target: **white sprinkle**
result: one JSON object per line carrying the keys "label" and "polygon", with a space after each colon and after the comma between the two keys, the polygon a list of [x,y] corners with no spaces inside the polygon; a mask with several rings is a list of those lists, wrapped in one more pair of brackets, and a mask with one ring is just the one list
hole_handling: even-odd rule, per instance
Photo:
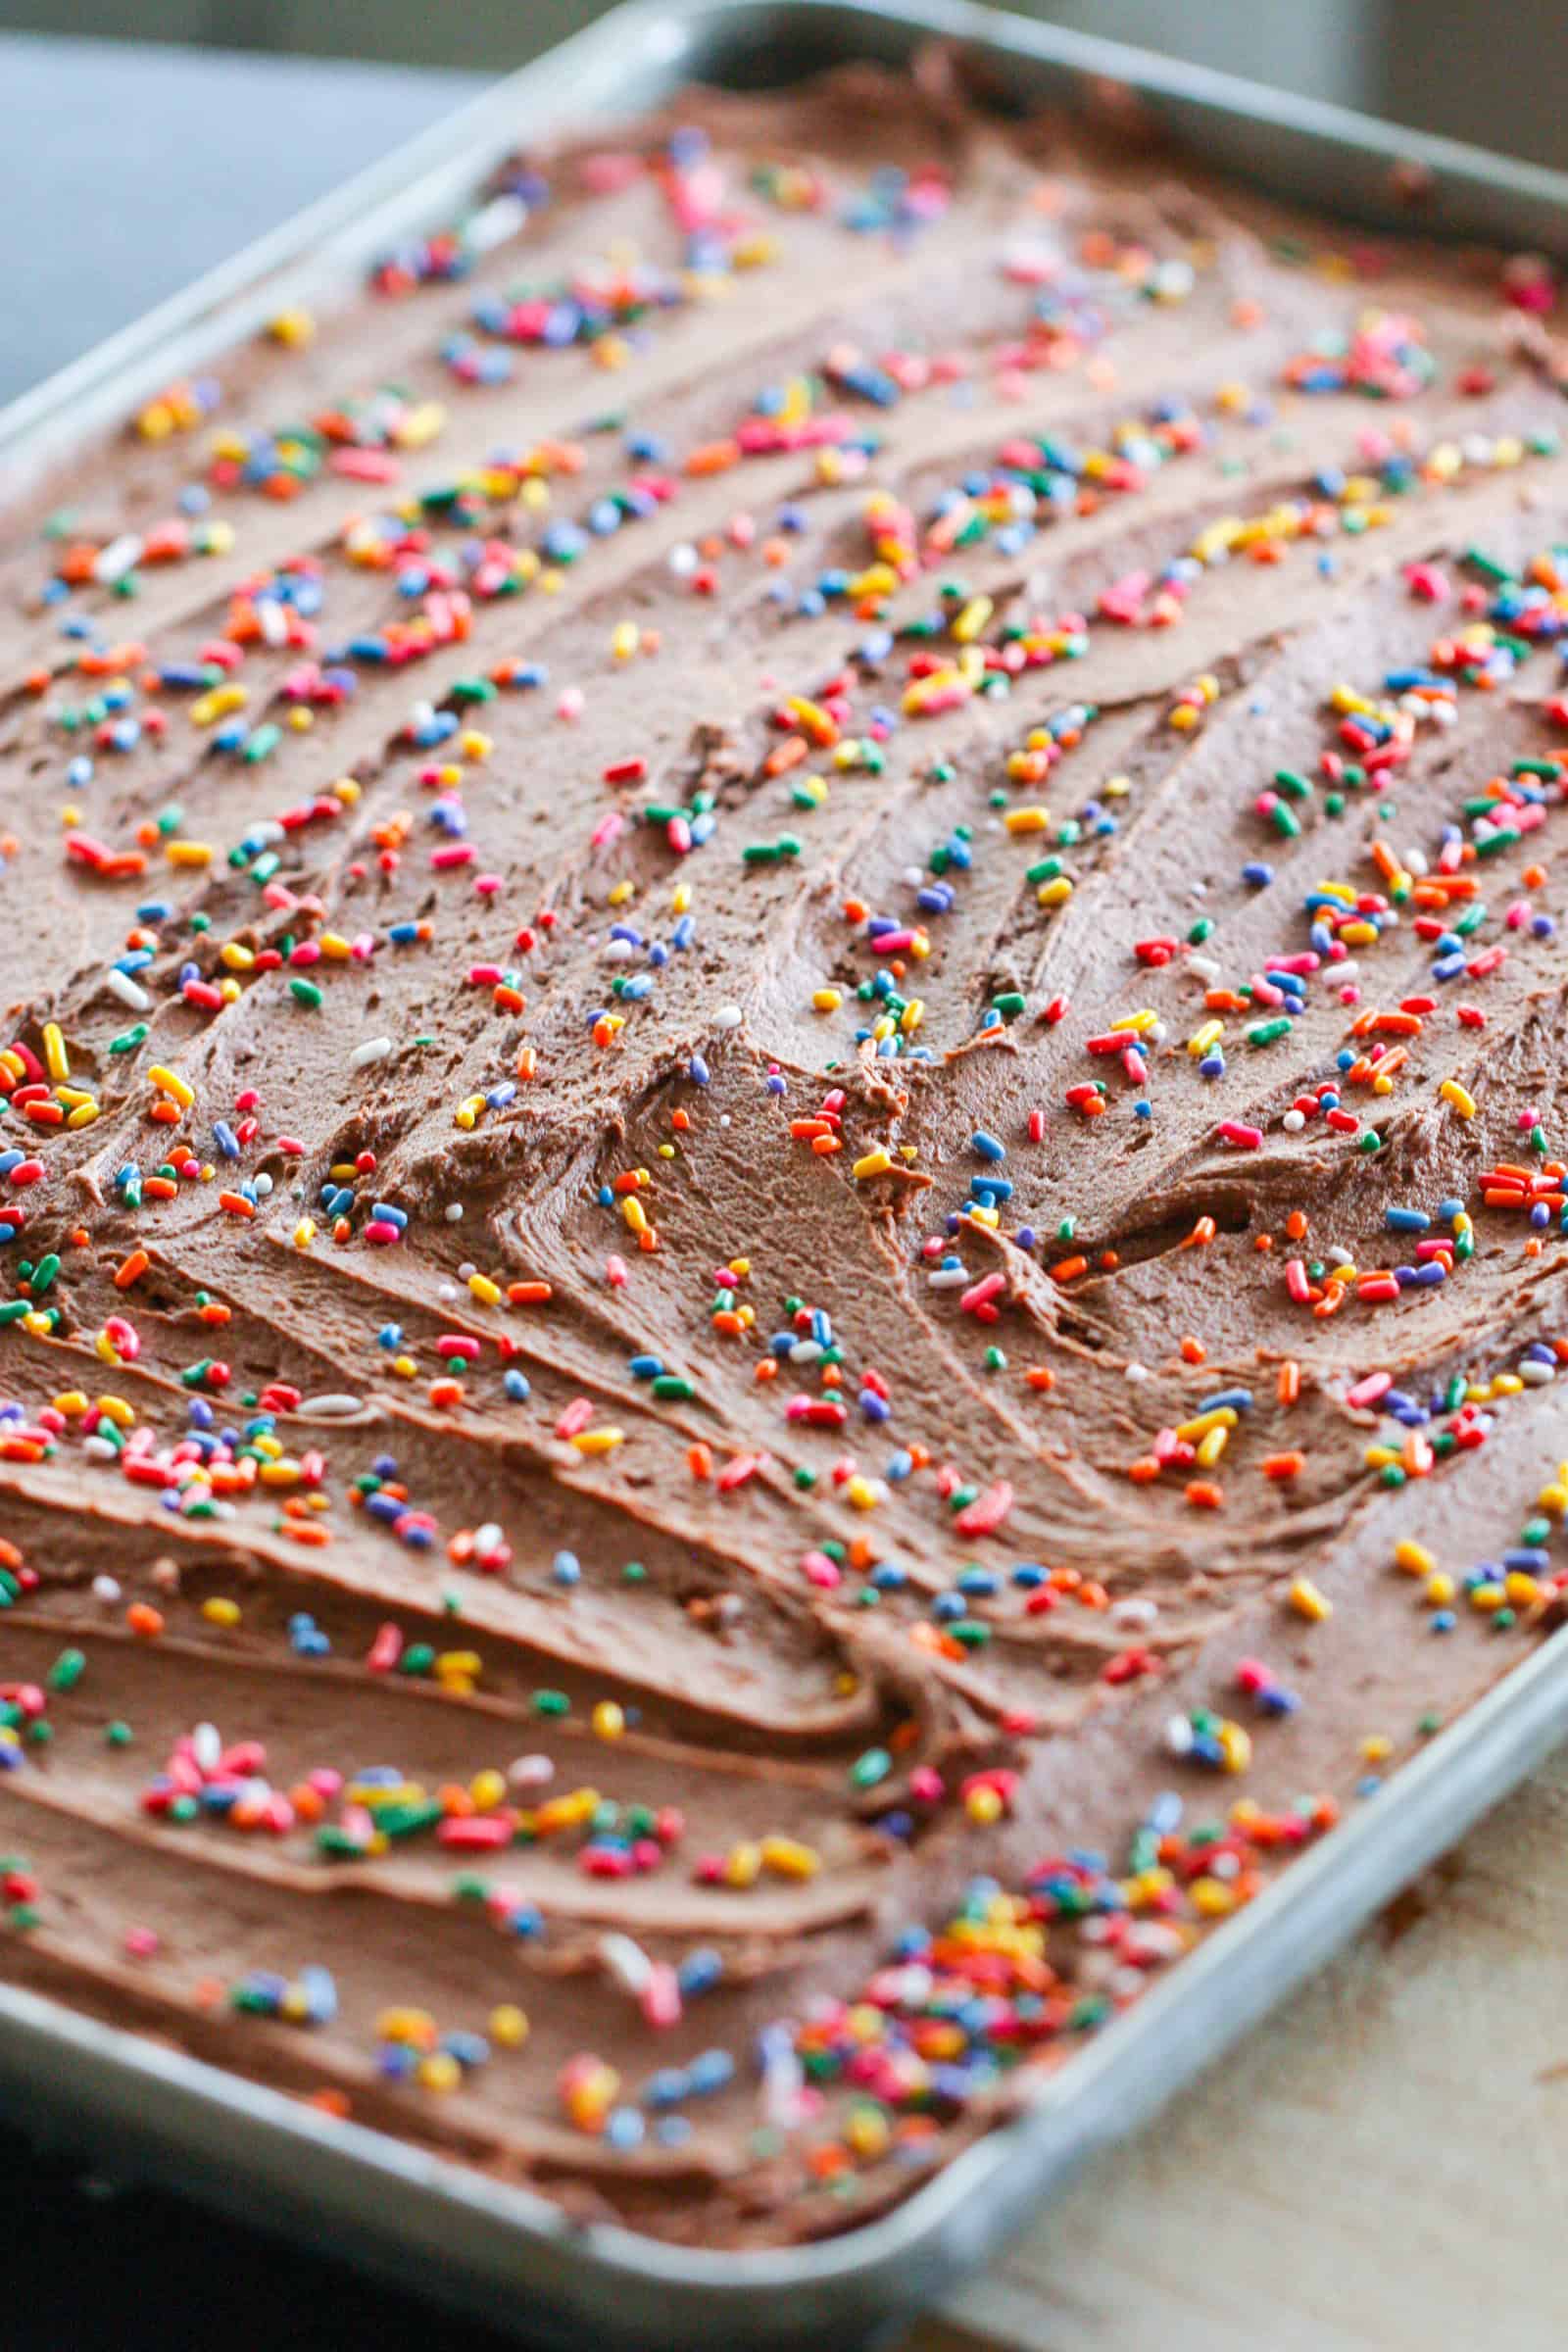
{"label": "white sprinkle", "polygon": [[485,1522],[475,1532],[473,1541],[475,1552],[480,1555],[493,1551],[500,1546],[504,1540],[502,1528],[495,1522]]}
{"label": "white sprinkle", "polygon": [[91,1589],[95,1597],[107,1603],[116,1603],[122,1596],[122,1588],[118,1580],[106,1574],[101,1574],[93,1579]]}
{"label": "white sprinkle", "polygon": [[971,1279],[967,1270],[961,1267],[948,1269],[940,1269],[927,1275],[928,1288],[944,1290],[967,1287]]}
{"label": "white sprinkle", "polygon": [[133,1010],[144,1011],[150,1008],[153,999],[128,973],[110,966],[105,976],[110,992],[124,1004]]}
{"label": "white sprinkle", "polygon": [[446,1221],[455,1224],[461,1222],[465,1213],[463,1202],[455,1201],[447,1204],[443,1212]]}
{"label": "white sprinkle", "polygon": [[1554,1376],[1554,1367],[1536,1359],[1527,1359],[1517,1366],[1518,1375],[1528,1385],[1544,1386],[1549,1384]]}
{"label": "white sprinkle", "polygon": [[1303,1129],[1306,1121],[1306,1114],[1300,1110],[1293,1107],[1284,1114],[1282,1123],[1287,1132],[1296,1133]]}
{"label": "white sprinkle", "polygon": [[733,1031],[741,1026],[744,1016],[740,1006],[732,1004],[727,1004],[719,1007],[713,1015],[713,1024],[716,1029],[722,1031]]}
{"label": "white sprinkle", "polygon": [[1195,1737],[1190,1721],[1184,1715],[1173,1715],[1168,1719],[1164,1730],[1163,1742],[1167,1752],[1176,1757],[1183,1757],[1191,1752]]}
{"label": "white sprinkle", "polygon": [[329,1417],[347,1416],[363,1410],[364,1399],[349,1393],[324,1393],[302,1400],[298,1408],[299,1413]]}
{"label": "white sprinkle", "polygon": [[476,1266],[470,1261],[466,1260],[460,1264],[458,1271],[459,1279],[466,1283],[469,1281],[477,1270]]}
{"label": "white sprinkle", "polygon": [[491,199],[466,224],[464,233],[465,243],[475,252],[487,252],[518,232],[525,224],[529,216],[527,204],[518,194],[508,192]]}
{"label": "white sprinkle", "polygon": [[516,1757],[507,1769],[507,1778],[511,1786],[519,1789],[544,1788],[554,1780],[556,1768],[554,1762],[548,1755],[535,1753]]}
{"label": "white sprinkle", "polygon": [[598,1942],[598,1955],[607,1972],[624,1991],[634,1996],[641,1995],[653,1973],[653,1963],[643,1948],[627,1936],[612,1933],[600,1936]]}
{"label": "white sprinkle", "polygon": [[99,552],[93,566],[94,581],[106,584],[117,582],[129,572],[142,554],[143,540],[139,534],[125,533],[115,539]]}
{"label": "white sprinkle", "polygon": [[1187,968],[1198,978],[1210,984],[1219,977],[1221,967],[1217,960],[1193,953],[1187,957]]}
{"label": "white sprinkle", "polygon": [[393,1051],[392,1039],[386,1036],[380,1036],[364,1042],[353,1050],[349,1057],[350,1070],[357,1071],[387,1058]]}
{"label": "white sprinkle", "polygon": [[1324,1253],[1329,1262],[1336,1266],[1349,1266],[1355,1262],[1352,1253],[1342,1246],[1330,1246]]}
{"label": "white sprinkle", "polygon": [[222,1752],[221,1737],[216,1725],[208,1720],[196,1726],[192,1736],[192,1755],[199,1768],[205,1773],[211,1772],[219,1763]]}
{"label": "white sprinkle", "polygon": [[1128,1596],[1114,1602],[1109,1612],[1110,1623],[1118,1627],[1146,1629],[1154,1623],[1159,1613],[1159,1604],[1152,1599],[1140,1596]]}
{"label": "white sprinkle", "polygon": [[264,1199],[270,1196],[273,1189],[274,1180],[270,1174],[264,1171],[256,1175],[253,1180],[254,1188],[259,1199]]}
{"label": "white sprinkle", "polygon": [[1149,1370],[1143,1363],[1135,1359],[1129,1361],[1125,1368],[1125,1377],[1129,1382],[1138,1383],[1146,1381],[1151,1377]]}
{"label": "white sprinkle", "polygon": [[257,600],[255,609],[263,636],[269,646],[275,649],[286,643],[288,632],[287,616],[281,604],[274,597],[264,597]]}

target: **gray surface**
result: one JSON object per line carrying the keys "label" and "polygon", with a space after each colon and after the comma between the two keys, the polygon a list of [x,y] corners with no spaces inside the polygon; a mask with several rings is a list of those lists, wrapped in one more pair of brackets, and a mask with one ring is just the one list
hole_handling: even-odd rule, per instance
{"label": "gray surface", "polygon": [[7,401],[463,102],[488,78],[477,74],[0,33],[0,91],[4,91],[6,130],[0,153],[0,403]]}

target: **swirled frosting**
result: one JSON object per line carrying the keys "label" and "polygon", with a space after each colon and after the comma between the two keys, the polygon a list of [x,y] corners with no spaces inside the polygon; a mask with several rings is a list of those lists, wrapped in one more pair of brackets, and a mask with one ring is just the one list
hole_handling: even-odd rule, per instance
{"label": "swirled frosting", "polygon": [[1554,920],[1565,767],[1553,640],[1568,626],[1567,493],[1546,268],[1382,242],[1218,188],[1135,135],[998,119],[940,59],[909,79],[859,69],[781,99],[694,95],[668,117],[498,174],[453,230],[382,259],[364,294],[174,384],[6,519],[0,888],[0,1738],[4,1976],[638,2228],[710,2243],[808,2236],[876,2211],[1002,2113],[1508,1666],[1564,1583],[1562,971]]}

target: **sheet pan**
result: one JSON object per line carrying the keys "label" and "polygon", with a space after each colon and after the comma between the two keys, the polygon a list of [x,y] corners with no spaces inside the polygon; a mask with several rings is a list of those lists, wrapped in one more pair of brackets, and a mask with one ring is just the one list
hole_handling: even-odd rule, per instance
{"label": "sheet pan", "polygon": [[[886,2217],[814,2246],[735,2254],[668,2246],[613,2226],[574,2224],[549,2201],[359,2126],[330,2122],[293,2100],[23,1990],[0,1984],[0,2098],[11,2115],[112,2180],[156,2180],[467,2307],[532,2341],[564,2346],[591,2328],[604,2347],[873,2345],[958,2280],[1044,2204],[1089,2151],[1134,2129],[1238,2038],[1568,1736],[1568,1628],[1530,1654],[1356,1813],[1045,2083],[1027,2113],[977,2142]],[[1183,144],[1263,186],[1381,226],[1417,220],[1430,231],[1558,252],[1568,251],[1568,178],[1092,38],[950,0],[631,0],[0,413],[0,498],[15,492],[120,422],[138,402],[252,332],[285,301],[327,304],[360,284],[368,262],[404,236],[445,224],[514,144],[651,107],[692,77],[744,86],[778,84],[852,56],[899,62],[934,33],[964,40],[1024,99],[1102,100],[1107,87],[1133,93]]]}

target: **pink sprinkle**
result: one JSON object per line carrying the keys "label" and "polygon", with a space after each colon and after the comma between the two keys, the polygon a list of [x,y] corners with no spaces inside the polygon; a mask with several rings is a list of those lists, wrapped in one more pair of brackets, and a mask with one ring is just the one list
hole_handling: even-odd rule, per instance
{"label": "pink sprinkle", "polygon": [[1262,1131],[1258,1128],[1236,1121],[1229,1120],[1220,1123],[1216,1131],[1220,1139],[1238,1148],[1252,1151],[1261,1149],[1264,1139]]}
{"label": "pink sprinkle", "polygon": [[1347,1393],[1346,1401],[1351,1408],[1359,1409],[1376,1403],[1392,1389],[1394,1382],[1392,1372],[1376,1371],[1366,1376]]}

